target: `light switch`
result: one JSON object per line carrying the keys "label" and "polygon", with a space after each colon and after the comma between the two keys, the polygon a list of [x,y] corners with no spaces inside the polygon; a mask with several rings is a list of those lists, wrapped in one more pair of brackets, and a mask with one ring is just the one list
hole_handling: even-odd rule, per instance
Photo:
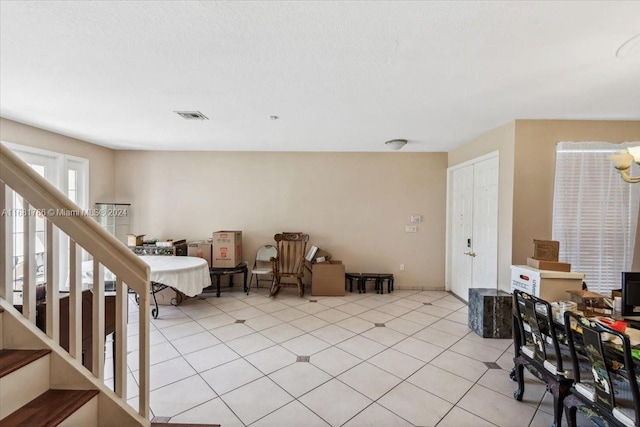
{"label": "light switch", "polygon": [[405,232],[410,233],[416,233],[418,231],[418,227],[416,226],[405,226]]}
{"label": "light switch", "polygon": [[421,216],[419,215],[411,215],[410,218],[410,222],[413,223],[420,223],[421,221]]}

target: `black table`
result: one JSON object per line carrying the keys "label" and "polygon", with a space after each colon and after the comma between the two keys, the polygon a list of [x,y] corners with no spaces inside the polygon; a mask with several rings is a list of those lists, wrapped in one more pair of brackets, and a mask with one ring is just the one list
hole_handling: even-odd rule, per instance
{"label": "black table", "polygon": [[229,275],[229,287],[234,287],[233,279],[233,275],[238,274],[244,274],[244,287],[243,289],[245,293],[248,293],[247,281],[248,275],[248,266],[246,262],[244,262],[234,267],[210,267],[209,270],[211,277],[213,283],[214,276],[216,280],[216,296],[220,298],[221,290],[221,277]]}

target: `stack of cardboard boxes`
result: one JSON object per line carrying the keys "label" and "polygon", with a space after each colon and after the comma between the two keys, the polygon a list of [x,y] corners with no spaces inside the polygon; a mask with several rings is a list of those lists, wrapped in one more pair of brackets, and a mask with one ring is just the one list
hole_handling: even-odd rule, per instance
{"label": "stack of cardboard boxes", "polygon": [[345,296],[345,268],[341,261],[335,260],[331,260],[331,254],[315,246],[312,246],[305,257],[307,263],[306,267],[311,273],[311,292],[312,296]]}

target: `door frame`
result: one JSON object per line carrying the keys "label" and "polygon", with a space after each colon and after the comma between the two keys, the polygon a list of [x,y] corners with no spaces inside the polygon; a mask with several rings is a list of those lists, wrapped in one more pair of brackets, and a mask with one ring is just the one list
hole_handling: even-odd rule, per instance
{"label": "door frame", "polygon": [[[445,258],[445,291],[451,291],[451,255],[452,246],[451,242],[452,232],[452,222],[450,217],[452,214],[452,176],[454,171],[489,159],[496,158],[499,165],[499,150],[497,150],[480,156],[455,165],[447,168],[446,195],[446,221],[445,225],[446,229]],[[498,170],[498,175],[500,175],[500,170]]]}

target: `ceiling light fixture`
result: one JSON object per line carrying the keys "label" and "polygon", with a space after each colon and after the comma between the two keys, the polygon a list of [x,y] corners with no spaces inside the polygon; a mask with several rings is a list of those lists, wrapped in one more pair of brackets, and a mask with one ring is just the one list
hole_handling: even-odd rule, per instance
{"label": "ceiling light fixture", "polygon": [[205,115],[198,111],[175,111],[175,114],[176,113],[185,119],[190,120],[208,120],[208,119]]}
{"label": "ceiling light fixture", "polygon": [[640,34],[638,34],[633,37],[625,42],[620,46],[616,52],[616,57],[623,58],[631,55],[640,53]]}
{"label": "ceiling light fixture", "polygon": [[608,157],[614,164],[614,166],[618,171],[625,182],[632,183],[636,183],[640,182],[640,176],[631,176],[630,169],[633,163],[634,162],[640,165],[640,146],[633,147],[628,147],[626,151],[624,150],[610,156]]}
{"label": "ceiling light fixture", "polygon": [[400,149],[406,145],[408,141],[405,139],[393,139],[385,142],[385,145],[390,148],[394,150],[398,150]]}

